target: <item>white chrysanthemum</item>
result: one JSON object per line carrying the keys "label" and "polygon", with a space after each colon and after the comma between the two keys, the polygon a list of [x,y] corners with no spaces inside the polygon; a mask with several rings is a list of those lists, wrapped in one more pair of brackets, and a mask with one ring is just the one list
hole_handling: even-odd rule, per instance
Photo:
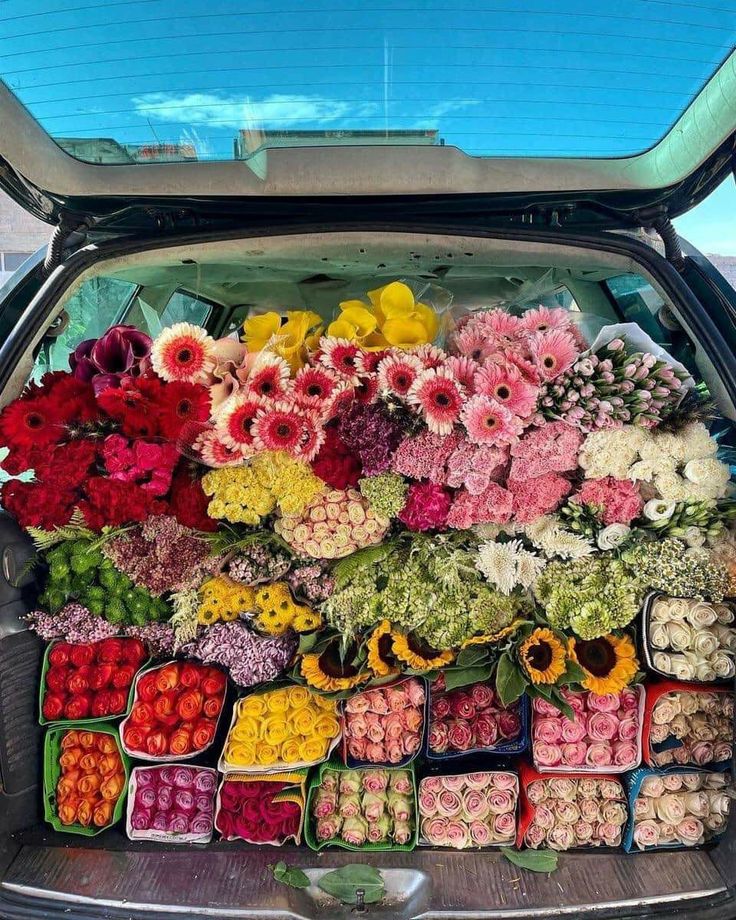
{"label": "white chrysanthemum", "polygon": [[637,460],[639,446],[642,442],[640,430],[632,426],[625,426],[620,429],[606,429],[589,434],[583,443],[579,457],[579,464],[585,472],[585,478],[603,478],[609,475],[619,479],[627,479],[629,467]]}
{"label": "white chrysanthemum", "polygon": [[484,576],[487,580],[505,594],[509,595],[517,584],[517,571],[516,554],[521,547],[520,541],[513,541],[509,543],[486,542],[479,547],[476,567]]}
{"label": "white chrysanthemum", "polygon": [[710,435],[706,426],[701,422],[695,422],[688,425],[680,432],[679,437],[682,444],[683,461],[708,457],[715,455],[718,449],[718,444]]}
{"label": "white chrysanthemum", "polygon": [[532,542],[548,559],[557,558],[569,560],[576,560],[590,555],[595,551],[592,543],[583,537],[565,530],[560,526],[559,519],[552,515],[545,515],[525,527],[525,533]]}
{"label": "white chrysanthemum", "polygon": [[518,555],[517,560],[517,577],[519,584],[525,588],[532,587],[546,566],[546,560],[526,550],[522,550]]}

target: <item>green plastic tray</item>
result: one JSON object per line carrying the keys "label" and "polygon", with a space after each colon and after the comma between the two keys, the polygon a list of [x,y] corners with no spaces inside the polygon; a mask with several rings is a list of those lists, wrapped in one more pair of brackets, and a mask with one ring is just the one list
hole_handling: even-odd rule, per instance
{"label": "green plastic tray", "polygon": [[[79,722],[56,726],[47,730],[44,741],[43,790],[44,818],[56,831],[91,837],[95,836],[113,826],[122,818],[130,775],[130,760],[121,748],[118,729],[110,723],[99,723],[92,727],[87,723]],[[125,785],[115,805],[112,818],[109,824],[101,828],[92,826],[86,827],[76,824],[66,825],[61,823],[56,812],[56,786],[61,774],[59,759],[61,748],[61,737],[63,733],[75,729],[109,734],[114,737],[121,759],[125,776]]]}
{"label": "green plastic tray", "polygon": [[[322,763],[311,779],[305,806],[304,839],[307,844],[312,850],[319,851],[326,847],[331,846],[359,852],[391,851],[404,852],[410,852],[416,847],[418,839],[419,819],[415,771],[412,762],[403,767],[390,768],[378,766],[357,768],[349,767],[335,759]],[[338,838],[326,841],[317,841],[314,834],[311,810],[312,801],[316,791],[320,786],[324,772],[328,770],[339,772],[355,772],[360,773],[375,769],[386,770],[390,772],[408,772],[412,779],[415,828],[411,842],[407,844],[400,845],[388,842],[384,843],[366,843],[361,846],[356,846],[349,844]]]}
{"label": "green plastic tray", "polygon": [[[118,714],[105,716],[91,717],[79,720],[68,720],[64,719],[48,720],[44,718],[42,708],[46,685],[46,674],[50,667],[49,658],[50,650],[61,640],[55,640],[48,645],[44,653],[38,699],[39,724],[43,726],[52,725],[63,725],[90,726],[124,718],[129,714],[133,704],[134,694],[134,688],[137,676],[140,671],[147,667],[151,660],[150,656],[143,660],[139,668],[134,674],[129,691],[125,710]],[[131,638],[126,636],[118,636],[112,638]]]}

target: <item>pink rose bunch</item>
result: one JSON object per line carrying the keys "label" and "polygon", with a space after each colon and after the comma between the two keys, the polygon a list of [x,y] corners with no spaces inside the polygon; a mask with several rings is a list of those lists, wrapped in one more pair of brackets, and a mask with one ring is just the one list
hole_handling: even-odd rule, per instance
{"label": "pink rose bunch", "polygon": [[649,730],[649,763],[661,767],[673,764],[694,764],[698,766],[731,760],[733,750],[733,728],[734,694],[729,692],[725,693],[679,690],[664,694],[657,699],[652,708]]}
{"label": "pink rose bunch", "polygon": [[557,850],[564,850],[586,846],[618,846],[622,838],[622,829],[627,820],[626,798],[622,784],[615,779],[561,777],[534,780],[527,785],[525,791],[527,800],[533,808],[533,816],[524,833],[524,845],[534,849],[545,847]]}
{"label": "pink rose bunch", "polygon": [[643,688],[625,688],[618,693],[599,695],[590,691],[578,692],[566,691],[564,695],[574,714],[574,719],[569,719],[554,706],[543,699],[534,699],[532,727],[532,751],[535,766],[543,772],[573,768],[578,772],[622,772],[636,767],[641,760],[640,701]]}
{"label": "pink rose bunch", "polygon": [[213,828],[214,801],[216,785],[216,772],[211,769],[187,766],[168,765],[153,767],[139,767],[134,770],[132,784],[134,792],[128,818],[128,833],[132,840],[148,836],[150,832],[164,833],[174,842],[180,835],[192,835],[203,838],[210,838]]}
{"label": "pink rose bunch", "polygon": [[438,688],[444,684],[434,683],[430,689],[430,719],[428,743],[430,753],[438,755],[461,753],[482,749],[493,749],[521,738],[522,726],[519,703],[503,708],[494,689],[486,683],[480,682],[457,690],[438,692]]}
{"label": "pink rose bunch", "polygon": [[347,756],[357,761],[396,765],[418,753],[421,745],[424,722],[425,690],[424,683],[416,678],[409,678],[395,685],[372,689],[355,695],[346,701],[344,708],[344,737]]}
{"label": "pink rose bunch", "polygon": [[420,783],[418,792],[421,842],[427,845],[444,846],[460,849],[498,845],[513,845],[516,831],[516,809],[518,797],[518,776],[509,772],[477,772],[460,775],[425,777]]}
{"label": "pink rose bunch", "polygon": [[650,772],[643,780],[633,806],[633,843],[641,850],[662,846],[694,846],[706,841],[725,830],[731,805],[730,773],[659,773]]}
{"label": "pink rose bunch", "polygon": [[410,770],[368,769],[338,771],[326,769],[322,775],[321,782],[312,799],[310,810],[317,842],[360,847],[366,844],[389,846],[410,844],[413,839],[416,826],[413,777]]}

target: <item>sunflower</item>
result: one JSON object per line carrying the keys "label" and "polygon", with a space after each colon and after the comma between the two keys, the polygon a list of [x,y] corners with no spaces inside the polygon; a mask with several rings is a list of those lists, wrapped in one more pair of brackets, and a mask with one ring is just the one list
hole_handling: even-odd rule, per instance
{"label": "sunflower", "polygon": [[568,641],[568,653],[571,659],[579,665],[585,673],[585,678],[581,683],[582,687],[597,694],[618,693],[631,682],[638,671],[639,665],[632,640],[628,635],[618,636],[610,634],[588,641],[572,637]]}
{"label": "sunflower", "polygon": [[417,671],[429,670],[443,667],[453,661],[454,657],[453,651],[441,651],[433,648],[415,635],[411,634],[394,633],[392,637],[392,652],[400,662]]}
{"label": "sunflower", "polygon": [[339,639],[329,643],[321,653],[316,652],[306,654],[301,658],[300,671],[307,684],[319,690],[330,692],[336,692],[350,689],[367,679],[367,675],[362,673],[356,666],[341,658],[339,651]]}
{"label": "sunflower", "polygon": [[466,640],[462,643],[461,648],[464,648],[475,645],[495,644],[517,631],[525,622],[520,619],[515,619],[512,623],[492,634],[481,635],[472,637]]}
{"label": "sunflower", "polygon": [[376,677],[384,677],[398,674],[399,670],[392,652],[393,641],[396,634],[392,631],[390,622],[384,619],[373,631],[366,641],[368,666]]}
{"label": "sunflower", "polygon": [[544,628],[536,628],[521,644],[519,651],[519,656],[528,675],[533,684],[553,684],[565,673],[566,667],[565,647],[550,629]]}

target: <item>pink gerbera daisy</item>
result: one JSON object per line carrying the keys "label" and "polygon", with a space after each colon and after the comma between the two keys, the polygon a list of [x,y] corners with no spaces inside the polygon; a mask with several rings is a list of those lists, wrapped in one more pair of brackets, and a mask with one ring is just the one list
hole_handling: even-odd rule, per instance
{"label": "pink gerbera daisy", "polygon": [[242,464],[243,460],[253,451],[246,448],[234,448],[223,442],[218,431],[210,430],[201,434],[194,444],[194,448],[197,452],[202,463],[210,467],[218,468]]}
{"label": "pink gerbera daisy", "polygon": [[302,420],[302,440],[296,455],[307,462],[314,460],[324,443],[326,435],[325,430],[320,418],[313,413],[306,412]]}
{"label": "pink gerbera daisy", "polygon": [[336,391],[342,385],[338,376],[324,368],[307,366],[302,368],[298,371],[294,380],[294,400],[303,407],[320,408]]}
{"label": "pink gerbera daisy", "polygon": [[424,368],[437,368],[445,364],[446,357],[445,353],[438,346],[428,343],[419,346],[412,351],[412,355],[416,356],[421,362]]}
{"label": "pink gerbera daisy", "polygon": [[463,355],[461,356],[452,356],[446,359],[445,365],[460,383],[465,387],[468,392],[474,392],[474,378],[481,365],[471,357]]}
{"label": "pink gerbera daisy", "polygon": [[360,375],[375,374],[380,363],[389,353],[386,349],[379,351],[360,351],[357,357],[356,363],[356,367]]}
{"label": "pink gerbera daisy", "polygon": [[163,330],[153,343],[151,351],[151,361],[155,373],[164,380],[194,383],[199,381],[214,365],[214,341],[202,327],[182,322]]}
{"label": "pink gerbera daisy", "polygon": [[304,418],[300,410],[294,405],[284,402],[280,402],[259,408],[252,426],[253,442],[257,450],[285,451],[293,455],[299,454],[304,440]]}
{"label": "pink gerbera daisy", "polygon": [[492,355],[497,350],[497,343],[474,324],[469,323],[453,336],[453,351],[459,355],[470,357],[476,361],[481,362]]}
{"label": "pink gerbera daisy", "polygon": [[376,375],[361,375],[359,383],[355,390],[355,397],[358,402],[368,405],[372,403],[376,400],[378,393],[378,379]]}
{"label": "pink gerbera daisy", "polygon": [[[539,372],[535,364],[526,357],[514,349],[507,349],[503,351],[502,360],[515,366],[520,372],[523,378],[536,386],[540,385],[541,380]],[[485,363],[491,363],[490,361]]]}
{"label": "pink gerbera daisy", "polygon": [[287,362],[281,357],[272,353],[262,352],[247,379],[247,394],[258,397],[276,399],[283,398],[289,392],[290,368]]}
{"label": "pink gerbera daisy", "polygon": [[568,370],[578,356],[578,350],[572,337],[569,333],[555,329],[546,332],[538,333],[530,337],[529,346],[533,360],[543,380],[551,380]]}
{"label": "pink gerbera daisy", "polygon": [[409,354],[395,353],[383,358],[378,367],[378,380],[379,388],[382,393],[392,393],[402,397],[406,395],[418,376],[424,369],[422,362],[415,354]]}
{"label": "pink gerbera daisy", "polygon": [[493,309],[478,315],[483,316],[483,324],[489,328],[495,335],[510,338],[515,338],[520,332],[522,327],[520,318],[512,315],[501,309]]}
{"label": "pink gerbera daisy", "polygon": [[512,364],[492,364],[488,363],[476,373],[474,383],[476,392],[491,397],[509,409],[513,414],[525,419],[533,413],[536,407],[538,392],[538,388],[524,379],[518,368]]}
{"label": "pink gerbera daisy", "polygon": [[469,399],[462,410],[462,420],[470,440],[477,444],[510,444],[516,441],[523,427],[520,419],[516,416],[506,407],[491,397],[481,394],[476,394]]}
{"label": "pink gerbera daisy", "polygon": [[418,376],[407,395],[408,401],[419,407],[430,431],[440,435],[451,434],[454,424],[458,421],[463,404],[464,392],[462,385],[457,381],[450,371],[444,368],[431,368],[425,370]]}
{"label": "pink gerbera daisy", "polygon": [[264,406],[264,402],[254,397],[246,397],[239,395],[230,399],[216,418],[216,428],[221,441],[233,449],[239,449],[245,446],[250,446],[253,442],[252,427],[258,411]]}
{"label": "pink gerbera daisy", "polygon": [[561,308],[550,308],[540,305],[539,306],[526,312],[521,318],[521,325],[524,330],[530,334],[548,331],[552,329],[557,329],[566,330],[570,323],[569,315],[567,311]]}
{"label": "pink gerbera daisy", "polygon": [[320,362],[330,370],[334,371],[340,377],[355,386],[358,382],[358,372],[357,368],[359,361],[360,350],[357,345],[345,339],[324,337],[320,340]]}

